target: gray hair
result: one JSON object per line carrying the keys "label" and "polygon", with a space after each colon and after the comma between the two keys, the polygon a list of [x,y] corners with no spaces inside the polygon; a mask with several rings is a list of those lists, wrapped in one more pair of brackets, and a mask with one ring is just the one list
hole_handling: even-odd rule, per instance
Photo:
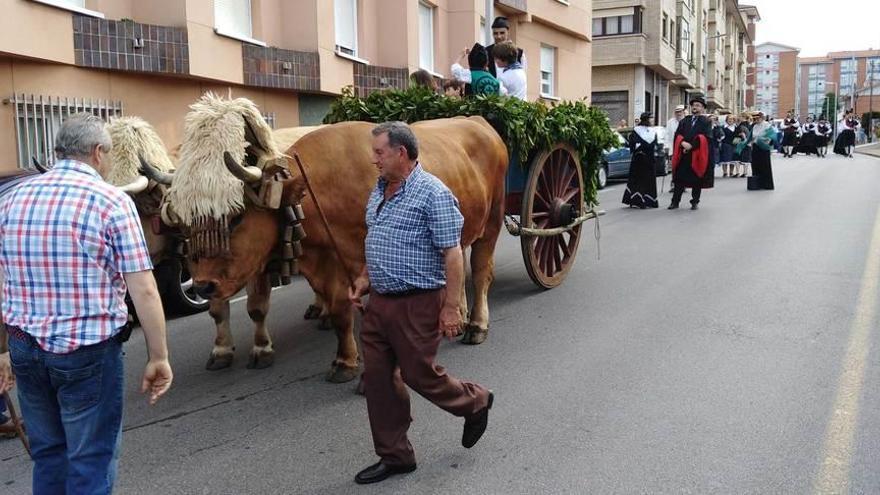
{"label": "gray hair", "polygon": [[59,130],[55,140],[55,151],[59,159],[88,157],[96,145],[101,145],[105,152],[109,152],[113,144],[105,122],[100,118],[92,114],[83,112],[71,116],[64,121]]}
{"label": "gray hair", "polygon": [[372,136],[379,136],[387,133],[388,137],[389,146],[393,147],[402,146],[406,149],[408,158],[412,160],[418,159],[418,141],[411,129],[405,122],[399,121],[390,121],[378,125],[372,131]]}

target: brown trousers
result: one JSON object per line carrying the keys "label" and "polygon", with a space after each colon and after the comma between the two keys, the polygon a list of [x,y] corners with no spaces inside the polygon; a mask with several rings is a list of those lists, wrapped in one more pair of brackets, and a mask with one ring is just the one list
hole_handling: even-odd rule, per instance
{"label": "brown trousers", "polygon": [[488,389],[478,384],[459,380],[448,375],[443,367],[434,363],[441,337],[439,326],[439,313],[445,297],[445,289],[406,296],[384,296],[375,292],[371,292],[360,335],[362,342],[365,368],[364,375],[365,392],[369,417],[376,454],[388,465],[411,465],[415,463],[413,448],[407,438],[407,432],[411,421],[409,396],[404,383],[428,400],[451,414],[461,417],[472,415],[488,404]]}

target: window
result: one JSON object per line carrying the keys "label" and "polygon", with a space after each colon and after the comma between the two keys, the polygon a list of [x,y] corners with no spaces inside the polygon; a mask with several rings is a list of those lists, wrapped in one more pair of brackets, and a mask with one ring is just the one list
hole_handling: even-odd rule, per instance
{"label": "window", "polygon": [[250,0],[214,0],[215,29],[218,33],[237,37],[252,38],[251,5]]}
{"label": "window", "polygon": [[610,11],[605,11],[605,16],[593,17],[593,36],[606,36],[622,34],[632,34],[641,32],[641,12],[640,8],[626,8],[622,9],[610,9]]}
{"label": "window", "polygon": [[555,66],[556,48],[542,45],[541,48],[540,66],[541,76],[541,96],[555,96]]}
{"label": "window", "polygon": [[32,0],[36,2],[81,14],[97,18],[103,18],[105,17],[103,13],[94,11],[85,7],[85,0]]}
{"label": "window", "polygon": [[18,164],[21,169],[32,169],[32,158],[36,158],[42,165],[51,165],[55,162],[53,153],[55,137],[62,122],[71,115],[81,112],[89,112],[106,120],[123,115],[123,105],[121,101],[91,100],[63,97],[37,96],[21,94],[4,101],[13,105],[14,123],[16,138]]}
{"label": "window", "polygon": [[866,78],[876,81],[880,78],[880,57],[876,57],[867,59],[866,64]]}
{"label": "window", "polygon": [[664,13],[662,17],[662,39],[667,41],[668,37],[668,15]]}
{"label": "window", "polygon": [[433,72],[434,68],[434,9],[430,6],[420,2],[419,5],[419,44],[420,68]]}
{"label": "window", "polygon": [[679,58],[686,60],[690,62],[692,59],[692,43],[690,43],[690,34],[688,22],[683,19],[679,23],[679,41],[678,39]]}
{"label": "window", "polygon": [[676,45],[676,23],[673,19],[670,22],[670,31],[669,42],[673,49],[675,49]]}
{"label": "window", "polygon": [[336,45],[336,50],[341,53],[354,56],[357,56],[357,0],[334,0],[334,21]]}

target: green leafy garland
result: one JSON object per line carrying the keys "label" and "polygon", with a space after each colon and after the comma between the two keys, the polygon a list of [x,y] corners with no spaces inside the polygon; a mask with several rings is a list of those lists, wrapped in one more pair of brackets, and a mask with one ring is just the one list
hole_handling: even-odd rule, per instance
{"label": "green leafy garland", "polygon": [[412,122],[442,118],[479,115],[487,119],[507,144],[509,151],[517,153],[520,164],[527,165],[529,156],[539,151],[548,149],[558,142],[568,143],[580,153],[585,181],[584,198],[588,205],[597,205],[597,171],[604,150],[616,145],[617,139],[609,126],[606,114],[600,109],[588,106],[584,101],[568,101],[548,106],[542,103],[497,96],[479,96],[457,99],[439,95],[425,87],[415,87],[405,90],[392,90],[372,93],[365,98],[355,97],[352,87],[345,87],[340,98],[333,103],[323,123],[328,124],[347,121],[383,122],[393,120]]}

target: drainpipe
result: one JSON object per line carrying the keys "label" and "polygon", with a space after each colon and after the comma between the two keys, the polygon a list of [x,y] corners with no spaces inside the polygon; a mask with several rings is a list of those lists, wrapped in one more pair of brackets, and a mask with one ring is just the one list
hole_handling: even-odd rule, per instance
{"label": "drainpipe", "polygon": [[485,31],[484,35],[486,40],[492,40],[492,28],[491,26],[494,19],[494,0],[485,0]]}

